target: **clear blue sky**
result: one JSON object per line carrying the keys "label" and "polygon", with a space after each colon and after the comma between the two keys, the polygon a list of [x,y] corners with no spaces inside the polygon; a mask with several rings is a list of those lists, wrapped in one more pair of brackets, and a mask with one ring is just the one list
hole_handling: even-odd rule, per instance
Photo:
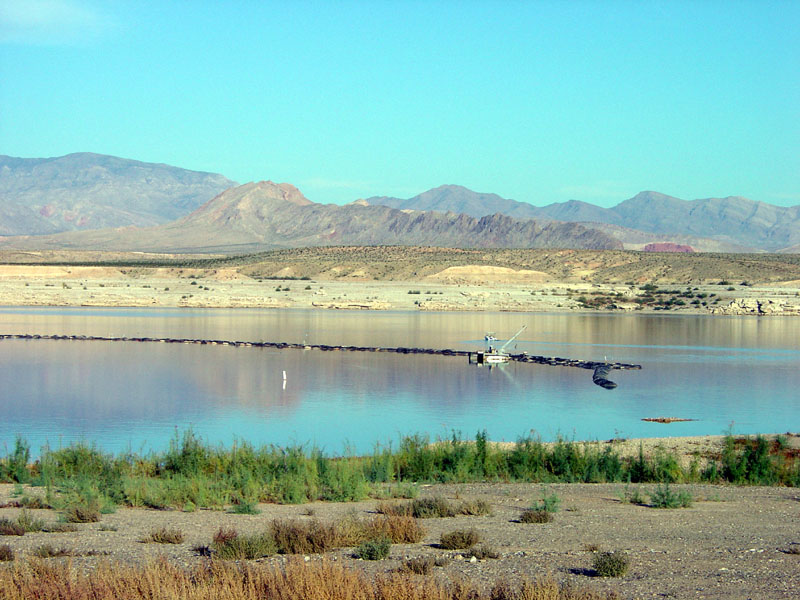
{"label": "clear blue sky", "polygon": [[38,158],[88,151],[221,173],[240,182],[265,179],[294,183],[313,201],[342,203],[374,195],[411,196],[435,186],[452,183],[538,205],[575,198],[608,206],[648,189],[687,199],[739,195],[781,205],[800,203],[800,1],[596,1],[320,1],[252,2],[184,1],[0,0],[0,154]]}

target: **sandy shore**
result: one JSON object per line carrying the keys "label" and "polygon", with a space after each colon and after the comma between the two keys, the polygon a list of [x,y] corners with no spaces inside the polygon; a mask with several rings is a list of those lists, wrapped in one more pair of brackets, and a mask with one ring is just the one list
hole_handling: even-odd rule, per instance
{"label": "sandy shore", "polygon": [[[366,281],[350,278],[327,280],[257,280],[243,275],[235,269],[201,270],[169,268],[127,268],[96,266],[0,265],[0,306],[97,306],[226,308],[237,307],[270,308],[309,308],[354,310],[565,312],[587,312],[578,299],[596,294],[619,295],[618,312],[628,312],[637,310],[631,286],[602,284],[488,280],[483,283],[456,283],[427,278],[420,281]],[[705,307],[688,304],[670,312],[709,314],[713,308],[724,307],[735,301],[772,301],[776,306],[794,300],[795,290],[784,287],[739,289],[732,291],[709,285],[697,287],[697,293],[714,294],[715,302]]]}
{"label": "sandy shore", "polygon": [[[409,557],[434,556],[450,559],[447,565],[436,569],[434,575],[444,579],[465,577],[483,586],[504,578],[513,581],[550,573],[563,582],[598,590],[616,590],[622,598],[794,598],[800,582],[800,511],[800,492],[793,488],[737,487],[721,485],[674,485],[671,489],[689,493],[694,500],[690,508],[660,509],[628,501],[633,491],[648,499],[656,490],[656,485],[483,483],[422,486],[421,496],[443,496],[455,502],[469,499],[484,500],[491,505],[492,515],[422,520],[426,535],[419,544],[394,544],[388,560],[376,562],[356,560],[351,547],[306,557],[310,560],[331,560],[372,573],[393,570]],[[78,568],[106,560],[138,564],[161,557],[185,567],[207,560],[193,548],[210,544],[220,526],[248,533],[267,528],[273,519],[336,521],[347,518],[368,519],[376,515],[377,499],[351,503],[314,503],[303,505],[259,504],[260,515],[241,515],[205,510],[190,512],[124,508],[102,516],[100,523],[77,524],[78,531],[65,533],[31,533],[0,537],[0,545],[9,545],[22,561],[43,545],[69,550],[73,564]],[[722,436],[692,438],[667,438],[610,442],[623,454],[636,453],[641,445],[647,454],[659,448],[674,449],[689,460],[697,453],[720,452]],[[471,561],[466,553],[441,549],[438,544],[441,533],[476,528],[485,544],[497,552],[499,558]],[[629,557],[630,569],[624,577],[612,579],[597,578],[591,566],[595,551],[621,550]],[[523,510],[552,493],[562,502],[551,524],[525,524],[518,521]],[[182,531],[186,538],[179,544],[143,543],[148,534],[160,526]],[[29,512],[49,524],[59,519],[56,511],[40,509]],[[0,484],[0,504],[14,500],[15,486]],[[17,508],[0,508],[0,518],[17,519],[21,510]],[[257,561],[280,565],[287,557],[277,556]],[[797,449],[800,437],[790,436],[788,441]],[[28,488],[27,494],[42,494],[42,489]]]}

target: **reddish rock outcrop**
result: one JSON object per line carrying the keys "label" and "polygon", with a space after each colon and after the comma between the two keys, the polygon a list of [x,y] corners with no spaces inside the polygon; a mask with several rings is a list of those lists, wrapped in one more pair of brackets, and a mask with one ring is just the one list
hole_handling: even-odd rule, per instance
{"label": "reddish rock outcrop", "polygon": [[643,251],[648,252],[667,252],[690,253],[695,251],[692,247],[687,245],[677,244],[670,242],[659,242],[655,243],[651,243],[644,246]]}

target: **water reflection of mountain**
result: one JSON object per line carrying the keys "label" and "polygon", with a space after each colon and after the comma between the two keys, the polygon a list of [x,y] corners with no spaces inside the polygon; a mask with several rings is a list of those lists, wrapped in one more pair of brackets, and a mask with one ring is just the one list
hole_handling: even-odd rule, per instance
{"label": "water reflection of mountain", "polygon": [[[355,440],[368,450],[375,440],[395,439],[398,433],[448,434],[454,428],[470,437],[485,427],[493,437],[510,439],[534,429],[549,437],[559,434],[611,438],[618,429],[628,435],[681,435],[721,432],[732,420],[747,425],[749,432],[797,429],[798,408],[795,391],[800,384],[796,343],[800,320],[584,315],[472,315],[389,313],[324,313],[313,311],[245,311],[239,321],[234,311],[198,311],[149,318],[133,315],[128,319],[73,310],[69,315],[53,316],[59,327],[44,317],[34,330],[42,333],[112,335],[301,341],[307,332],[309,342],[399,346],[482,347],[477,337],[486,331],[515,331],[523,321],[531,324],[518,348],[536,354],[619,360],[644,364],[642,371],[613,373],[619,387],[611,392],[592,385],[590,370],[515,363],[491,370],[468,365],[465,357],[311,350],[307,351],[155,343],[7,340],[0,343],[0,381],[3,385],[0,442],[13,443],[13,434],[37,431],[53,441],[63,432],[95,439],[151,440],[194,425],[211,437],[228,442],[235,435],[258,442],[317,439],[337,450],[342,439]],[[39,313],[0,315],[0,327],[7,332],[29,331]],[[700,418],[697,422],[658,428],[638,420],[661,415]]]}

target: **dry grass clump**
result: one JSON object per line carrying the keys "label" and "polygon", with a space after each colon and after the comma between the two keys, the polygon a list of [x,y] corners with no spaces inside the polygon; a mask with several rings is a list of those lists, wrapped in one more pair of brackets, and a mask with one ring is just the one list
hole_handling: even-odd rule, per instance
{"label": "dry grass clump", "polygon": [[399,516],[412,516],[416,518],[443,518],[454,517],[458,515],[491,515],[491,505],[484,500],[465,500],[458,504],[454,504],[446,498],[439,496],[425,498],[421,498],[402,503],[390,502],[380,502],[376,510],[384,515]]}
{"label": "dry grass clump", "polygon": [[400,567],[398,569],[399,572],[406,573],[410,573],[418,575],[429,575],[432,571],[435,565],[435,558],[430,556],[418,557],[404,560]]}
{"label": "dry grass clump", "polygon": [[418,543],[424,538],[426,531],[413,516],[400,516],[380,515],[375,517],[367,523],[366,529],[368,538],[376,538],[385,537],[389,539],[394,543]]}
{"label": "dry grass clump", "polygon": [[315,519],[311,521],[287,520],[276,519],[271,523],[270,532],[277,547],[278,552],[282,554],[299,554],[322,553],[340,546],[340,537],[335,525],[321,522]]}
{"label": "dry grass clump", "polygon": [[376,511],[386,516],[391,516],[400,517],[413,516],[410,502],[402,502],[400,503],[396,502],[382,501],[378,503]]}
{"label": "dry grass clump", "polygon": [[486,500],[466,500],[461,502],[458,508],[458,514],[472,516],[478,516],[491,515],[492,513],[491,506]]}
{"label": "dry grass clump", "polygon": [[[416,543],[424,539],[425,531],[413,517],[379,515],[367,521],[353,517],[344,519],[336,523],[324,523],[317,520],[275,519],[265,531],[251,535],[242,535],[230,528],[220,528],[214,536],[211,546],[200,554],[214,553],[219,558],[230,560],[243,560],[257,558],[277,553],[284,554],[310,554],[327,552],[337,548],[367,544],[375,544],[385,539],[389,543]],[[142,541],[157,541],[152,538]],[[370,554],[369,548],[365,553]]]}
{"label": "dry grass clump", "polygon": [[59,522],[48,524],[41,530],[48,533],[69,533],[78,531],[79,529],[75,524],[71,523]]}
{"label": "dry grass clump", "polygon": [[561,585],[552,576],[546,576],[534,582],[530,581],[523,581],[520,585],[516,586],[505,580],[496,583],[488,595],[491,600],[618,600],[619,596],[616,592],[612,591],[603,592],[577,588],[570,585]]}
{"label": "dry grass clump", "polygon": [[70,556],[74,556],[74,551],[67,548],[58,548],[48,544],[43,544],[34,549],[33,555],[40,558],[49,558]]}
{"label": "dry grass clump", "polygon": [[240,535],[234,529],[219,528],[213,539],[212,548],[218,558],[225,560],[250,560],[272,555],[277,552],[277,547],[273,538],[269,533],[265,532],[248,535]]}
{"label": "dry grass clump", "polygon": [[424,557],[417,557],[404,560],[402,564],[398,567],[397,572],[419,575],[427,575],[431,573],[434,567],[442,567],[446,566],[452,562],[451,556],[426,556]]}
{"label": "dry grass clump", "polygon": [[446,549],[454,550],[457,549],[466,549],[471,547],[481,541],[480,534],[474,528],[467,530],[458,530],[448,533],[443,533],[440,538],[440,546]]}
{"label": "dry grass clump", "polygon": [[373,576],[326,561],[306,563],[301,560],[290,561],[284,567],[210,562],[187,571],[162,560],[141,567],[104,563],[92,570],[75,569],[66,564],[16,563],[9,568],[0,570],[0,596],[9,600],[40,598],[55,600],[93,599],[98,600],[142,600],[154,598],[169,600],[193,600],[201,598],[224,598],[228,600],[259,600],[263,598],[325,598],[329,600],[473,600],[610,600],[617,597],[614,593],[585,591],[561,586],[553,579],[544,579],[515,586],[507,582],[499,583],[488,593],[463,580],[447,583],[431,579],[419,580],[404,572]]}
{"label": "dry grass clump", "polygon": [[64,521],[71,523],[83,523],[98,522],[100,519],[100,513],[97,508],[83,505],[71,505],[64,512]]}
{"label": "dry grass clump", "polygon": [[21,536],[25,534],[25,530],[23,526],[16,522],[12,521],[7,518],[0,518],[0,535],[13,536]]}
{"label": "dry grass clump", "polygon": [[500,558],[500,553],[490,546],[486,544],[481,544],[481,545],[470,548],[466,554],[469,556],[473,556],[479,560],[492,559],[496,559]]}
{"label": "dry grass clump", "polygon": [[553,517],[552,513],[545,510],[531,509],[526,509],[520,516],[519,521],[523,523],[548,523],[553,521]]}
{"label": "dry grass clump", "polygon": [[178,529],[172,529],[165,527],[161,527],[151,531],[148,535],[144,537],[141,541],[145,543],[177,544],[183,543],[184,535],[182,531]]}
{"label": "dry grass clump", "polygon": [[0,546],[0,562],[9,562],[13,561],[15,557],[13,549],[9,545],[5,544]]}

